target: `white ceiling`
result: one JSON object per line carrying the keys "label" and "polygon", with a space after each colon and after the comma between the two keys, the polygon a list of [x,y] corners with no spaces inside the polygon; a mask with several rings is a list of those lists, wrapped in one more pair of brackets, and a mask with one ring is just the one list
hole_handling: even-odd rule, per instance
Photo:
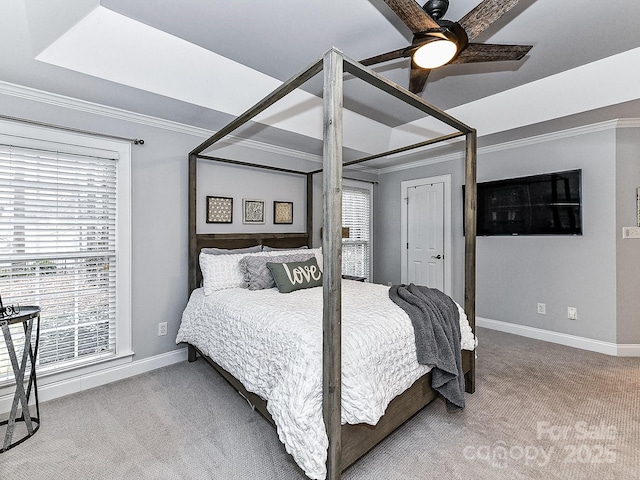
{"label": "white ceiling", "polygon": [[[214,130],[261,99],[283,81],[299,72],[333,46],[357,60],[402,47],[410,43],[410,32],[381,0],[265,1],[181,0],[4,0],[0,4],[0,80],[79,99]],[[523,61],[447,66],[432,73],[422,96],[430,103],[447,110],[485,135],[624,103],[629,115],[628,103],[640,98],[637,76],[640,72],[640,34],[635,25],[640,17],[640,1],[620,0],[605,3],[600,0],[524,0],[477,38],[478,42],[534,45]],[[416,117],[401,106],[377,99],[354,78],[345,83],[349,148],[364,152],[377,152],[424,134],[432,125],[413,122]],[[295,139],[320,138],[319,107],[320,81],[316,80],[258,120],[276,131],[293,131]],[[403,86],[408,84],[408,59],[375,66],[376,71]],[[479,0],[452,0],[447,19],[457,20],[474,7]]]}

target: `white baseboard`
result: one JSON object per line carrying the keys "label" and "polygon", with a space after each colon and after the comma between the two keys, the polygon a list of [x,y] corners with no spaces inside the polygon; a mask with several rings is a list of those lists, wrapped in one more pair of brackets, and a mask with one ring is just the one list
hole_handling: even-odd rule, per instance
{"label": "white baseboard", "polygon": [[480,327],[540,340],[614,356],[640,357],[640,345],[634,344],[618,344],[567,334],[521,325],[480,317],[476,317],[476,325]]}
{"label": "white baseboard", "polygon": [[[38,393],[39,401],[43,402],[113,382],[160,368],[187,360],[187,348],[181,348],[176,350],[137,361],[131,361],[125,364],[109,367],[88,373],[48,382],[38,380]],[[11,393],[0,396],[0,414],[9,413],[13,399],[13,387]],[[34,403],[33,394],[30,402]]]}

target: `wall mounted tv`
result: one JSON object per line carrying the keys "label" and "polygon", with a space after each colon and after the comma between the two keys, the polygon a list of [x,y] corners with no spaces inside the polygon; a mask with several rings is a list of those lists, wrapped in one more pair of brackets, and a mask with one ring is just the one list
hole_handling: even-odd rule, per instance
{"label": "wall mounted tv", "polygon": [[477,205],[478,207],[477,236],[502,235],[582,235],[581,188],[581,169],[566,171],[478,183]]}

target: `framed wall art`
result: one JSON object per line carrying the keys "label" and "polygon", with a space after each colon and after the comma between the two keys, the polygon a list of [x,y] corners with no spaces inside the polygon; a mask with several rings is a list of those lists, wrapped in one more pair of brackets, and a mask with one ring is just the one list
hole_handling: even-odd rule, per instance
{"label": "framed wall art", "polygon": [[207,210],[206,223],[232,223],[233,219],[233,198],[229,197],[207,196]]}
{"label": "framed wall art", "polygon": [[293,202],[274,201],[274,217],[273,224],[293,224]]}
{"label": "framed wall art", "polygon": [[264,200],[259,200],[243,199],[243,224],[265,224],[264,207]]}

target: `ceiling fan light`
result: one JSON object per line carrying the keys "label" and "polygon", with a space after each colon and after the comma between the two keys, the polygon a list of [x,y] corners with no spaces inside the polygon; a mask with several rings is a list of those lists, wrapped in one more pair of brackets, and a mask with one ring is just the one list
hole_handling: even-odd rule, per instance
{"label": "ceiling fan light", "polygon": [[457,46],[455,42],[445,39],[436,39],[421,46],[413,53],[413,60],[420,68],[433,69],[444,65],[453,59],[457,52]]}

